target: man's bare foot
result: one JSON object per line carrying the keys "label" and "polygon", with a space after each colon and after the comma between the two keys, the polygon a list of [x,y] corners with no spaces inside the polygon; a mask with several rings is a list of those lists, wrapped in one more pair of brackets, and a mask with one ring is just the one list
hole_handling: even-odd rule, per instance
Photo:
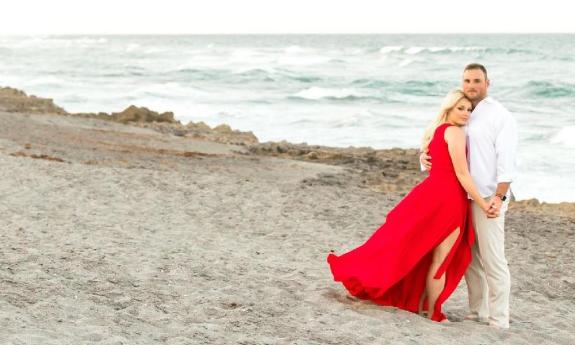
{"label": "man's bare foot", "polygon": [[483,323],[488,323],[488,318],[486,317],[480,317],[476,314],[472,313],[465,316],[464,319],[465,320],[473,321]]}
{"label": "man's bare foot", "polygon": [[509,329],[509,325],[502,325],[497,323],[493,321],[489,321],[488,324],[491,327],[500,330],[504,330]]}

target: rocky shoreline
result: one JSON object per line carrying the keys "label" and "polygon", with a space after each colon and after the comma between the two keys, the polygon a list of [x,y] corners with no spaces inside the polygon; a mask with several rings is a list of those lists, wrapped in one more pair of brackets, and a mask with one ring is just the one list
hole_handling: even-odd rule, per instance
{"label": "rocky shoreline", "polygon": [[[8,87],[0,87],[0,110],[12,113],[39,114],[50,114],[104,120],[144,128],[148,128],[161,133],[212,142],[245,146],[250,155],[268,156],[349,167],[361,171],[361,183],[379,192],[397,192],[403,195],[425,177],[420,173],[417,158],[417,149],[396,149],[376,150],[369,147],[354,147],[344,148],[290,143],[286,141],[260,143],[253,133],[234,130],[227,124],[221,124],[213,128],[202,122],[183,124],[174,118],[173,112],[159,113],[144,107],[131,105],[121,112],[111,113],[69,113],[59,106],[54,104],[52,99],[28,95],[24,91]],[[575,203],[564,202],[560,203],[545,203],[533,198],[528,200],[513,201],[511,207],[524,212],[532,212],[542,214],[548,213],[568,217],[575,217]]]}

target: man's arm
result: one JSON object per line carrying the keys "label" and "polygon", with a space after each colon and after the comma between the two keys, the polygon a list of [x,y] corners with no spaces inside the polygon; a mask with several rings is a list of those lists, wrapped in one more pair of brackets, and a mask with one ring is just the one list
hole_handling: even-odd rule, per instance
{"label": "man's arm", "polygon": [[495,195],[490,199],[489,204],[489,210],[488,215],[487,213],[488,218],[494,218],[498,217],[503,202],[502,198],[506,195],[511,183],[509,182],[502,182],[497,184]]}
{"label": "man's arm", "polygon": [[515,163],[516,151],[518,139],[517,128],[515,120],[510,114],[504,114],[503,125],[496,138],[495,146],[497,157],[497,182],[498,182],[495,194],[490,201],[491,209],[490,216],[495,217],[499,215],[499,211],[501,208],[502,202],[501,198],[507,194],[515,174]]}
{"label": "man's arm", "polygon": [[419,157],[420,163],[420,168],[422,172],[425,171],[430,171],[431,167],[431,157],[428,152],[422,152]]}
{"label": "man's arm", "polygon": [[[503,122],[500,130],[496,137],[495,144],[497,164],[497,176],[498,190],[500,183],[511,183],[515,176],[515,172],[516,168],[515,164],[516,160],[516,154],[518,138],[517,127],[515,120],[511,114],[507,113],[503,115]],[[503,191],[507,192],[509,186]]]}
{"label": "man's arm", "polygon": [[502,182],[497,184],[497,188],[495,194],[497,196],[501,196],[501,197],[506,195],[510,187],[511,182]]}

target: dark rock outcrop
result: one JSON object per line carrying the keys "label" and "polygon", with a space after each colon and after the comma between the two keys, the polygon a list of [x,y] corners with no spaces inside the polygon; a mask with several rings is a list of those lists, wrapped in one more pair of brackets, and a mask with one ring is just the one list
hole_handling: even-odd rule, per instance
{"label": "dark rock outcrop", "polygon": [[212,129],[206,124],[202,122],[197,123],[189,122],[186,126],[174,118],[173,112],[158,113],[145,107],[139,107],[132,105],[120,112],[108,113],[103,112],[95,113],[69,113],[53,103],[52,99],[42,98],[27,94],[23,91],[8,87],[0,88],[0,110],[16,113],[41,114],[49,114],[86,117],[126,124],[153,129],[162,133],[166,133],[182,137],[188,137],[197,139],[217,142],[226,144],[247,145],[259,143],[257,137],[251,132],[245,132],[234,130],[227,124],[221,124]]}
{"label": "dark rock outcrop", "polygon": [[32,95],[28,95],[23,91],[8,87],[2,87],[0,90],[0,109],[8,112],[27,113],[44,113],[64,115],[68,113],[62,108],[54,104],[52,99],[36,97]]}
{"label": "dark rock outcrop", "polygon": [[248,148],[251,153],[259,155],[265,155],[344,166],[361,171],[361,183],[365,186],[383,192],[398,192],[404,195],[427,175],[422,173],[419,168],[417,149],[395,149],[377,150],[367,147],[360,147],[336,148],[316,145],[294,144],[284,141],[280,142],[269,142],[251,145]]}

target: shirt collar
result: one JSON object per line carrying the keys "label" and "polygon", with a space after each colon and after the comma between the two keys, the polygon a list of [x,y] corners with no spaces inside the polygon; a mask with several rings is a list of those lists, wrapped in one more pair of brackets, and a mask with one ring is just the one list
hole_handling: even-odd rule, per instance
{"label": "shirt collar", "polygon": [[474,109],[476,109],[483,105],[492,104],[496,101],[491,97],[489,96],[487,96],[477,104]]}
{"label": "shirt collar", "polygon": [[493,103],[496,101],[490,96],[486,96],[480,103],[484,102],[487,103]]}

